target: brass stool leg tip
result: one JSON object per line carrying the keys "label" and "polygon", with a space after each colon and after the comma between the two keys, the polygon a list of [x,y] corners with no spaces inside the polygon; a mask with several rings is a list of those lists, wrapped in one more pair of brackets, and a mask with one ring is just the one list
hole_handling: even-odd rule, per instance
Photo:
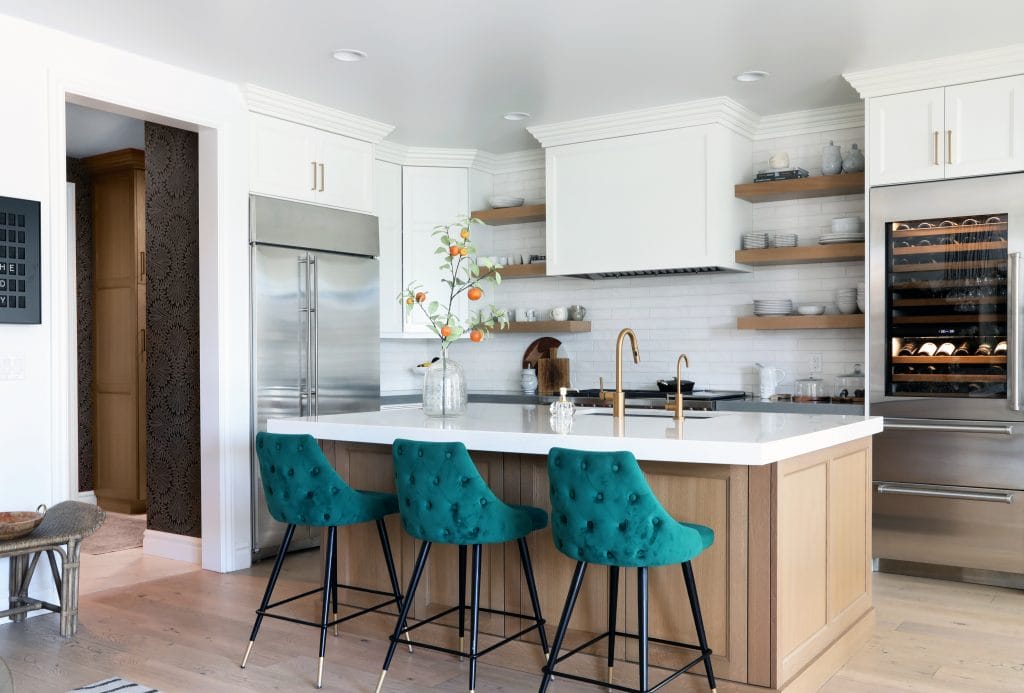
{"label": "brass stool leg tip", "polygon": [[[339,634],[339,627],[337,623],[335,623],[333,627],[333,634],[336,638]],[[338,617],[338,613],[336,611],[333,615],[333,620],[337,621]]]}
{"label": "brass stool leg tip", "polygon": [[409,653],[412,654],[413,652],[413,647],[410,634],[406,631],[405,636],[405,637],[407,641],[407,645]]}
{"label": "brass stool leg tip", "polygon": [[459,658],[460,662],[464,661],[463,653],[464,651],[464,636],[459,636],[459,646],[458,648],[460,653]]}
{"label": "brass stool leg tip", "polygon": [[379,693],[382,689],[383,683],[387,673],[386,669],[382,671],[375,690],[375,693]]}
{"label": "brass stool leg tip", "polygon": [[245,668],[249,657],[251,652],[254,645],[254,640],[251,640],[248,645],[245,654],[241,663],[240,668]]}
{"label": "brass stool leg tip", "polygon": [[324,658],[320,656],[318,663],[318,671],[316,688],[321,690],[322,686],[322,682],[324,662]]}

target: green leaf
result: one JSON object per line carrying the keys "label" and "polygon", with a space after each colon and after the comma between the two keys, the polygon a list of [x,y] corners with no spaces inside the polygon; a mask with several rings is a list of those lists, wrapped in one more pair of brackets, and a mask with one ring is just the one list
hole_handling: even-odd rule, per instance
{"label": "green leaf", "polygon": [[447,250],[443,247],[437,247],[439,248],[435,249],[434,254],[437,255],[447,252]]}
{"label": "green leaf", "polygon": [[438,310],[439,306],[439,301],[431,301],[428,305],[427,312],[433,314]]}
{"label": "green leaf", "polygon": [[500,273],[495,272],[493,276],[493,280],[496,285],[500,285],[501,283],[501,277]]}

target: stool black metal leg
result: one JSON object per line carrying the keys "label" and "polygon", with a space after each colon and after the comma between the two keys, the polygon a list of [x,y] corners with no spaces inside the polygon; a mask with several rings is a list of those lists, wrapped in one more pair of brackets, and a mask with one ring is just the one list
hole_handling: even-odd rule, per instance
{"label": "stool black metal leg", "polygon": [[[403,602],[403,598],[401,592],[394,563],[389,539],[384,519],[378,519],[376,523],[392,589],[396,602],[396,608],[401,610]],[[406,638],[410,643],[408,647],[410,653],[413,651],[410,634],[406,633]],[[406,625],[403,622],[402,627]]]}
{"label": "stool black metal leg", "polygon": [[[334,535],[334,539],[332,543],[335,559],[331,564],[331,575],[330,579],[331,585],[331,593],[333,616],[333,620],[337,621],[339,608],[338,593],[338,579],[337,562],[338,550],[337,531],[335,527]],[[339,635],[339,628],[336,622],[333,628],[334,637]]]}
{"label": "stool black metal leg", "polygon": [[[465,545],[458,545],[458,609],[459,651],[464,653],[465,619],[465,605],[467,548]],[[460,654],[460,661],[463,659]]]}
{"label": "stool black metal leg", "polygon": [[318,670],[316,688],[322,688],[322,681],[329,616],[330,602],[332,587],[336,590],[336,581],[332,586],[332,581],[336,574],[336,557],[335,552],[337,527],[331,526],[328,531],[325,554],[326,564],[324,568],[324,579],[322,601]]}
{"label": "stool black metal leg", "polygon": [[704,661],[708,682],[712,693],[716,692],[716,684],[711,661],[711,651],[708,645],[700,608],[697,590],[691,564],[688,560],[682,566],[684,577],[699,643]]}
{"label": "stool black metal leg", "polygon": [[609,566],[609,596],[608,629],[609,630],[607,662],[608,670],[608,683],[612,683],[615,653],[615,634],[617,626],[617,611],[619,580],[619,566]]}
{"label": "stool black metal leg", "polygon": [[544,675],[537,693],[545,693],[551,681],[559,651],[561,649],[583,580],[587,564],[582,561],[578,561],[569,589],[567,597],[551,648],[547,664],[543,669]]}
{"label": "stool black metal leg", "polygon": [[482,547],[479,543],[472,547],[471,608],[471,623],[470,650],[469,693],[474,693],[476,686],[479,619],[481,568],[481,561]]}
{"label": "stool black metal leg", "polygon": [[638,572],[638,588],[637,592],[638,608],[639,654],[639,690],[643,693],[648,692],[648,656],[649,652],[648,631],[648,567],[639,567]]}
{"label": "stool black metal leg", "polygon": [[549,651],[548,643],[538,595],[527,542],[525,537],[518,539],[518,543],[520,555],[535,618],[538,625],[538,630],[543,652],[546,656]]}
{"label": "stool black metal leg", "polygon": [[420,580],[430,551],[431,542],[423,542],[413,570],[408,589],[398,617],[395,630],[391,637],[383,668],[376,689],[376,693],[380,693],[385,678],[403,630]]}
{"label": "stool black metal leg", "polygon": [[251,632],[249,643],[241,664],[241,668],[245,668],[263,619],[264,613],[267,608],[280,573],[284,560],[295,530],[295,525],[290,523],[287,527],[272,570],[260,607],[257,611],[256,619]]}

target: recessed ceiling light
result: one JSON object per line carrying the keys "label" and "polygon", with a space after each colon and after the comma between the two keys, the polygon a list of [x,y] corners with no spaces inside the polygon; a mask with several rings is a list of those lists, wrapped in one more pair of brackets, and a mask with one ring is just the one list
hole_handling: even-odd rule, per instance
{"label": "recessed ceiling light", "polygon": [[530,117],[531,114],[524,112],[510,112],[503,115],[503,118],[510,121],[518,121],[523,120]]}
{"label": "recessed ceiling light", "polygon": [[338,49],[333,52],[333,57],[337,60],[345,62],[356,62],[365,59],[367,56],[366,52],[355,49]]}
{"label": "recessed ceiling light", "polygon": [[742,82],[754,82],[762,80],[769,76],[769,72],[758,70],[750,70],[737,74],[735,77],[736,80]]}

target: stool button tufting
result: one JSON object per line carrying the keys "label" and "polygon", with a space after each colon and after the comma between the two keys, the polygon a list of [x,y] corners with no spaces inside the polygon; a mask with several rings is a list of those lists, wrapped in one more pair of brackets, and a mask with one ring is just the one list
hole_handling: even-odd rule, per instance
{"label": "stool button tufting", "polygon": [[636,503],[638,498],[637,494],[635,493],[630,493],[628,497],[629,502],[632,503]]}
{"label": "stool button tufting", "polygon": [[575,500],[576,496],[575,490],[574,489],[570,489],[568,493],[570,499],[571,499]]}
{"label": "stool button tufting", "polygon": [[396,448],[396,452],[400,455],[404,454],[404,446],[399,446]]}
{"label": "stool button tufting", "polygon": [[289,468],[288,472],[288,476],[290,477],[294,477],[294,468]]}
{"label": "stool button tufting", "polygon": [[602,492],[598,492],[595,496],[595,501],[598,502],[603,502],[604,498],[604,496]]}
{"label": "stool button tufting", "polygon": [[424,451],[421,449],[417,451],[417,455],[422,458],[424,455]]}
{"label": "stool button tufting", "polygon": [[614,553],[611,551],[607,551],[606,554],[606,558],[610,559],[614,559]]}
{"label": "stool button tufting", "polygon": [[451,451],[446,451],[445,456],[446,459],[450,459],[452,458],[452,454]]}
{"label": "stool button tufting", "polygon": [[274,491],[272,486],[271,488],[268,484],[267,489],[268,494],[269,494],[273,495]]}
{"label": "stool button tufting", "polygon": [[567,520],[567,516],[563,514],[564,515],[560,515],[560,522],[564,525],[566,525],[568,521]]}
{"label": "stool button tufting", "polygon": [[588,520],[586,524],[587,529],[592,531],[594,528],[594,523],[592,520]]}
{"label": "stool button tufting", "polygon": [[337,487],[332,487],[331,490],[332,495],[338,495],[340,491],[341,490]]}
{"label": "stool button tufting", "polygon": [[624,531],[623,532],[627,530],[629,525],[628,521],[624,520],[619,523],[618,527],[620,531]]}
{"label": "stool button tufting", "polygon": [[445,528],[443,531],[443,535],[445,536],[449,536],[451,535],[451,531],[449,528]]}
{"label": "stool button tufting", "polygon": [[307,500],[308,499],[312,499],[314,496],[314,492],[312,491],[308,491],[306,495]]}
{"label": "stool button tufting", "polygon": [[324,519],[325,521],[329,521],[331,518],[331,517],[330,513],[324,513]]}
{"label": "stool button tufting", "polygon": [[320,472],[319,468],[314,467],[314,468],[310,470],[310,474],[313,476],[318,476]]}
{"label": "stool button tufting", "polygon": [[612,467],[612,471],[615,472],[619,472],[620,470],[620,465],[618,464],[613,464]]}
{"label": "stool button tufting", "polygon": [[439,476],[435,476],[433,480],[433,484],[436,486],[440,484],[440,478]]}
{"label": "stool button tufting", "polygon": [[581,463],[581,469],[583,470],[587,470],[589,466],[587,460],[583,460]]}
{"label": "stool button tufting", "polygon": [[275,450],[277,451],[281,451],[282,447],[280,443],[277,443],[275,446]]}
{"label": "stool button tufting", "polygon": [[485,506],[489,503],[488,502],[486,498],[481,498],[480,501],[479,500],[481,506]]}
{"label": "stool button tufting", "polygon": [[460,484],[461,486],[465,486],[469,484],[470,480],[468,477],[462,477],[460,480]]}
{"label": "stool button tufting", "polygon": [[659,526],[661,523],[661,519],[656,517],[652,519],[652,524],[655,526]]}

